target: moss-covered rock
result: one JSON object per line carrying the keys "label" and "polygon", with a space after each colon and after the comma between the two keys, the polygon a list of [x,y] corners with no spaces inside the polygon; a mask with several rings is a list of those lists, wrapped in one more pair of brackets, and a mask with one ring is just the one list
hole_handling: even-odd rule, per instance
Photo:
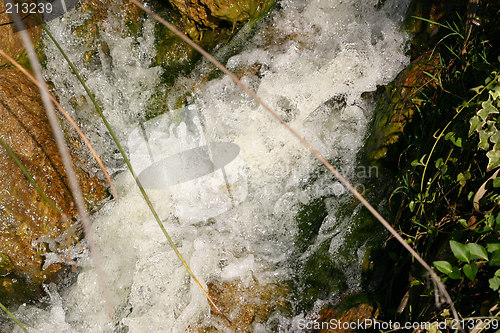
{"label": "moss-covered rock", "polygon": [[268,10],[274,3],[275,0],[190,0],[186,1],[182,0],[169,0],[172,5],[180,12],[187,22],[185,31],[195,40],[201,39],[202,31],[208,29],[214,29],[219,28],[223,25],[231,24],[234,27],[237,23],[248,19],[257,17]]}
{"label": "moss-covered rock", "polygon": [[[0,225],[0,302],[5,303],[25,300],[36,297],[42,283],[56,279],[59,272],[66,268],[63,251],[69,249],[81,235],[75,222],[77,215],[67,183],[65,172],[36,86],[21,73],[11,67],[0,71],[0,136],[23,163],[44,193],[54,202],[60,213],[43,199],[4,148],[0,148]],[[106,189],[96,177],[90,176],[79,166],[84,161],[78,161],[76,168],[89,207],[104,199],[107,193]],[[61,257],[61,262],[48,263],[48,253]],[[63,217],[60,212],[65,214],[68,218]]]}
{"label": "moss-covered rock", "polygon": [[423,103],[423,93],[429,88],[436,86],[436,82],[431,76],[436,75],[439,70],[439,55],[428,51],[415,60],[405,69],[401,72],[393,82],[386,86],[385,91],[376,108],[374,114],[373,126],[365,147],[367,156],[372,163],[376,164],[384,161],[387,166],[397,161],[397,154],[401,137],[404,135],[405,126],[410,123],[419,106]]}

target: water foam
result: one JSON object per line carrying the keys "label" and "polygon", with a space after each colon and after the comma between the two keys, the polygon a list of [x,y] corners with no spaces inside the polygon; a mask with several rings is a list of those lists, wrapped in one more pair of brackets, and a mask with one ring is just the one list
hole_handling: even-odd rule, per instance
{"label": "water foam", "polygon": [[[314,252],[314,247],[330,241],[330,253],[334,258],[349,230],[349,221],[336,220],[335,214],[341,198],[346,197],[345,191],[328,177],[312,180],[311,175],[318,167],[318,162],[282,127],[243,93],[226,76],[211,81],[195,92],[192,102],[199,111],[208,141],[231,142],[240,146],[248,184],[248,195],[244,202],[220,215],[198,223],[185,223],[177,218],[174,201],[163,191],[149,190],[152,199],[180,251],[202,283],[213,281],[228,282],[240,280],[243,285],[274,283],[291,279],[289,259],[295,254],[294,243],[298,231],[294,219],[301,206],[329,193],[328,213],[316,241],[303,256]],[[376,2],[318,0],[314,1],[283,0],[271,20],[245,47],[241,53],[228,59],[228,67],[235,69],[258,65],[262,69],[259,75],[248,74],[242,78],[300,133],[340,168],[354,164],[356,153],[360,148],[372,107],[361,95],[389,82],[407,62],[404,52],[406,36],[399,28],[407,1],[386,1],[381,9],[376,9]],[[165,239],[127,171],[113,177],[122,200],[108,204],[94,216],[94,227],[117,312],[115,323],[107,324],[93,266],[88,257],[79,261],[81,271],[75,283],[59,292],[50,286],[50,306],[45,309],[24,305],[16,313],[30,328],[30,332],[183,332],[189,327],[222,325],[209,316],[210,308],[204,296],[191,280]],[[71,26],[81,19],[77,10],[68,17],[50,24],[51,29],[83,71],[123,143],[145,114],[146,102],[159,81],[160,68],[150,68],[148,59],[154,52],[151,40],[153,22],[147,21],[139,45],[129,37],[101,34],[112,52],[100,55],[101,66],[93,69],[82,65],[79,56],[84,49],[71,37]],[[69,107],[71,97],[84,94],[68,71],[61,68],[62,59],[48,43],[47,75],[54,83],[64,104]],[[87,112],[79,115],[109,163],[118,161],[112,153],[114,149],[95,117]],[[163,129],[164,137],[187,142],[182,123],[175,125],[175,130]],[[356,260],[351,266],[349,286],[354,288],[359,282],[359,264]],[[294,321],[281,318],[283,329],[294,330]],[[270,330],[266,323],[256,323],[252,330]],[[329,189],[324,188],[325,179],[331,180]]]}

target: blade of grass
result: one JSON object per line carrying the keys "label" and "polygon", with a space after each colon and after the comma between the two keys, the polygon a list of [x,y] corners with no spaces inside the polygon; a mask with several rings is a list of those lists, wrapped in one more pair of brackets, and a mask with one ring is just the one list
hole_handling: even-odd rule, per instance
{"label": "blade of grass", "polygon": [[28,331],[24,326],[2,303],[0,303],[0,307],[15,323],[26,333],[28,333]]}
{"label": "blade of grass", "polygon": [[[110,319],[114,317],[114,312],[111,295],[107,286],[101,258],[95,243],[89,216],[87,211],[86,206],[73,165],[69,151],[65,141],[64,135],[61,129],[52,102],[51,104],[50,95],[41,72],[41,67],[34,49],[32,42],[27,33],[24,24],[15,10],[12,15],[14,19],[16,26],[28,55],[29,60],[36,78],[41,83],[40,90],[41,96],[46,112],[61,158],[67,176],[70,189],[82,224],[84,229],[90,252],[98,277],[97,281],[103,295],[104,307],[107,314]],[[5,2],[14,5],[12,0],[5,0]]]}
{"label": "blade of grass", "polygon": [[[88,139],[78,125],[75,120],[71,117],[54,97],[50,94],[50,98],[51,100],[70,123],[85,143],[89,149],[103,172],[106,179],[110,187],[110,190],[114,198],[119,202],[119,198],[116,189],[104,164]],[[40,82],[33,77],[28,71],[12,58],[0,49],[0,54],[10,62],[24,74],[34,83],[40,88],[41,86]]]}
{"label": "blade of grass", "polygon": [[210,304],[219,312],[222,317],[232,325],[232,323],[216,304],[195,275],[175,245],[175,244],[164,226],[146,192],[138,178],[127,156],[113,130],[97,101],[74,65],[68,57],[58,42],[44,24],[41,25],[43,29],[54,43],[67,62],[74,74],[82,85],[93,104],[103,121],[108,131],[120,152],[142,195],[147,205],[167,240],[174,251],[196,284],[205,295]]}
{"label": "blade of grass", "polygon": [[171,24],[152,11],[137,0],[129,0],[166,27],[190,46],[200,53],[220,70],[231,78],[234,83],[240,87],[257,102],[276,119],[305,147],[351,192],[370,212],[413,257],[420,263],[429,274],[435,285],[439,295],[443,295],[446,302],[451,308],[455,319],[459,321],[459,317],[452,300],[445,287],[438,276],[430,266],[401,236],[363,196],[318,152],[314,147],[292,128],[268,105],[247,86],[242,82],[231,72],[210,54]]}
{"label": "blade of grass", "polygon": [[0,137],[0,145],[6,150],[9,155],[15,162],[20,169],[31,184],[36,190],[43,199],[45,201],[54,209],[61,214],[63,213],[55,204],[50,198],[48,198],[44,192],[37,183],[25,166],[22,162],[13,151],[9,145]]}

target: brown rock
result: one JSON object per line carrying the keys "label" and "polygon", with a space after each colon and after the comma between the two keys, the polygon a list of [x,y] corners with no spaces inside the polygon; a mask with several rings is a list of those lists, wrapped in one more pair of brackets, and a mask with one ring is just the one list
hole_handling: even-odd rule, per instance
{"label": "brown rock", "polygon": [[[53,252],[69,247],[78,236],[68,229],[74,221],[61,218],[61,214],[44,200],[26,178],[20,169],[4,148],[0,146],[0,257],[5,264],[0,272],[0,298],[24,298],[33,296],[34,291],[46,280],[53,279],[55,274],[63,268],[63,264],[53,264],[42,270],[46,253]],[[7,143],[22,162],[47,196],[53,201],[60,211],[71,217],[76,216],[61,160],[36,86],[27,79],[23,74],[12,68],[7,68],[0,71],[0,137]],[[81,168],[77,168],[77,172],[84,189],[87,202],[92,203],[98,202],[106,196],[106,190],[97,178],[88,176]]]}
{"label": "brown rock", "polygon": [[187,31],[192,38],[199,39],[194,36],[196,27],[214,29],[220,26],[223,21],[229,22],[233,25],[247,19],[256,17],[267,10],[274,2],[274,0],[169,0],[172,5],[184,16],[190,21],[191,25]]}
{"label": "brown rock", "polygon": [[[12,21],[8,14],[5,13],[6,8],[5,7],[4,1],[0,1],[0,47],[3,51],[9,55],[14,58],[18,58],[24,52],[24,48],[19,33],[15,31],[14,24],[6,24]],[[25,23],[32,28],[26,29],[31,39],[34,44],[38,41],[41,35],[41,28],[39,25],[33,24],[34,19],[26,19]],[[9,62],[2,57],[0,57],[0,66],[8,63]]]}
{"label": "brown rock", "polygon": [[[274,311],[287,310],[287,305],[285,299],[290,290],[284,285],[268,284],[262,285],[254,281],[248,286],[243,285],[239,280],[234,282],[218,284],[208,284],[209,293],[212,297],[214,301],[221,310],[232,323],[231,330],[239,332],[251,332],[253,322],[265,322]],[[197,332],[210,332],[213,328],[207,327],[205,328],[199,328]],[[215,316],[221,316],[213,309],[212,309]],[[228,325],[227,321],[223,321],[224,324]]]}

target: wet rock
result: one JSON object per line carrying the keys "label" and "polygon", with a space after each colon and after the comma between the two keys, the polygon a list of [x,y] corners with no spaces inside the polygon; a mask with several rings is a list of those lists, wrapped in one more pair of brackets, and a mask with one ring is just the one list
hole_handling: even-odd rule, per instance
{"label": "wet rock", "polygon": [[374,114],[373,128],[370,132],[371,134],[366,144],[366,154],[371,162],[376,164],[384,159],[387,165],[393,162],[397,162],[397,154],[399,142],[404,133],[405,126],[410,122],[418,107],[423,103],[422,94],[425,90],[436,87],[436,81],[429,76],[438,73],[439,55],[428,51],[411,63],[406,69],[401,72],[393,82],[386,86],[385,92],[377,105]]}
{"label": "wet rock", "polygon": [[[0,4],[0,49],[12,57],[18,59],[25,53],[19,32],[15,32],[14,24],[6,24],[12,21],[8,14],[4,13],[6,9],[3,0]],[[26,30],[34,44],[40,39],[41,33],[41,26],[33,24],[34,19],[27,18],[24,23],[32,27]],[[9,62],[2,57],[0,57],[0,66],[4,65]]]}
{"label": "wet rock", "polygon": [[[24,301],[37,296],[42,283],[56,279],[58,273],[68,266],[63,263],[63,252],[74,244],[81,235],[76,226],[76,213],[68,187],[62,163],[38,93],[38,88],[21,73],[12,68],[5,68],[0,73],[0,136],[10,147],[27,168],[42,190],[69,219],[63,218],[60,213],[42,198],[3,147],[0,147],[0,220],[0,301],[8,303],[15,300]],[[84,161],[75,161],[76,167],[89,207],[104,199],[106,195],[106,189],[96,177],[91,177],[78,166]],[[50,264],[46,261],[48,253],[61,256],[61,261]]]}
{"label": "wet rock", "polygon": [[[248,286],[239,281],[227,283],[208,284],[209,292],[214,301],[233,324],[231,330],[239,332],[252,332],[255,323],[263,323],[276,311],[287,311],[288,307],[284,298],[288,295],[289,290],[285,285],[267,284],[260,284],[256,281],[251,282]],[[198,328],[198,332],[208,332],[217,331],[216,327]],[[215,316],[220,316],[213,308],[212,310]],[[227,326],[228,322],[220,320],[222,324]]]}
{"label": "wet rock", "polygon": [[270,6],[274,3],[274,0],[187,0],[169,0],[172,5],[187,19],[188,23],[187,33],[194,39],[199,39],[200,35],[200,30],[208,28],[213,29],[220,27],[224,22],[234,25],[247,19],[257,17],[268,10]]}
{"label": "wet rock", "polygon": [[[130,2],[125,0],[91,0],[87,1],[82,1],[80,9],[82,13],[86,18],[80,25],[75,28],[75,32],[77,36],[83,44],[87,45],[88,49],[83,55],[85,62],[90,62],[98,53],[99,48],[105,54],[109,54],[109,48],[106,44],[100,45],[97,41],[100,33],[104,31],[119,36],[128,36],[137,37],[142,26],[143,19],[145,16],[142,10]],[[113,23],[106,23],[109,17],[113,17]]]}
{"label": "wet rock", "polygon": [[344,298],[337,306],[324,306],[318,314],[317,325],[314,327],[319,327],[314,332],[324,333],[345,332],[355,332],[362,331],[362,329],[358,330],[350,328],[348,325],[360,323],[364,323],[365,320],[376,317],[376,311],[364,294],[354,294]]}

